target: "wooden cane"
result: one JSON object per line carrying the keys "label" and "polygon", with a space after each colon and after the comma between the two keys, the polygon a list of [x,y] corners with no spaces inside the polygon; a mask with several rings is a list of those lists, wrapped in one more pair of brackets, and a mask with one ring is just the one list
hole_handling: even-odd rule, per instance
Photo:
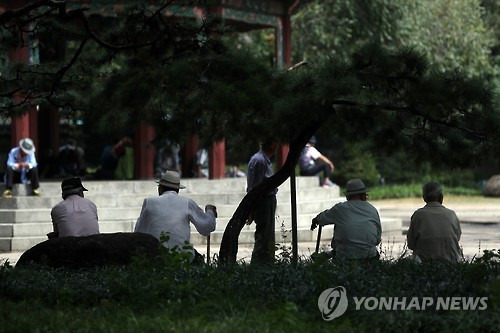
{"label": "wooden cane", "polygon": [[315,253],[317,254],[319,251],[320,242],[321,238],[322,229],[322,225],[319,225],[318,227],[318,231],[316,245]]}
{"label": "wooden cane", "polygon": [[210,233],[207,237],[207,264],[210,264]]}

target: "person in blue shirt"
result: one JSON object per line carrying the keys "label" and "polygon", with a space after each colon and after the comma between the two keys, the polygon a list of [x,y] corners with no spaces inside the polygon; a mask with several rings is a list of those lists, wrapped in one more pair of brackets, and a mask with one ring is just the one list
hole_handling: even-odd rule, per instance
{"label": "person in blue shirt", "polygon": [[29,138],[24,138],[19,141],[19,146],[11,149],[8,156],[7,163],[7,168],[5,178],[6,189],[3,194],[4,197],[12,197],[12,191],[13,183],[21,183],[25,184],[30,180],[33,195],[38,196],[40,195],[37,163],[35,156],[35,147],[33,141]]}

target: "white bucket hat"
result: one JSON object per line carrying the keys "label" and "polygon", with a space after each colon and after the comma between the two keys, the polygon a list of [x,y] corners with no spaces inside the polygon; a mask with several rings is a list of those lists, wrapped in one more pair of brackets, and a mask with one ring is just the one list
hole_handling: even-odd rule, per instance
{"label": "white bucket hat", "polygon": [[22,150],[22,151],[28,155],[30,155],[34,153],[35,151],[35,147],[33,141],[29,138],[24,138],[20,140],[19,145],[19,146]]}
{"label": "white bucket hat", "polygon": [[183,189],[186,187],[180,184],[180,175],[179,173],[175,171],[167,170],[166,172],[162,174],[162,178],[156,182],[160,185],[175,189]]}
{"label": "white bucket hat", "polygon": [[365,185],[361,179],[352,179],[347,182],[345,195],[347,196],[356,194],[367,193],[368,191],[365,186]]}

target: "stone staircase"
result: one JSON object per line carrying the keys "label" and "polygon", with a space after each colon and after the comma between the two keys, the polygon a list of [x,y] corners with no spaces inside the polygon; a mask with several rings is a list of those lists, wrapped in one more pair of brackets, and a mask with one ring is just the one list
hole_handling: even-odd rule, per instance
{"label": "stone staircase", "polygon": [[[40,197],[26,196],[29,186],[17,185],[13,188],[14,198],[0,198],[0,252],[24,251],[47,239],[46,234],[52,231],[52,225],[50,215],[51,208],[61,200],[60,181],[56,182],[42,182],[40,188],[42,193]],[[83,184],[89,191],[85,193],[86,198],[92,200],[97,206],[101,233],[124,232],[131,232],[139,215],[144,197],[158,195],[156,183],[152,180],[138,181],[84,181]],[[211,237],[211,242],[217,244],[221,242],[224,230],[235,209],[245,194],[246,178],[228,178],[218,180],[196,179],[184,179],[180,182],[187,187],[179,194],[192,198],[203,208],[206,204],[216,204],[218,212],[217,226]],[[329,208],[334,204],[346,199],[340,196],[339,187],[323,188],[318,186],[316,177],[297,177],[297,208],[298,242],[311,242],[316,240],[316,231],[309,231],[311,220],[319,212]],[[290,186],[288,181],[279,187],[276,217],[276,239],[279,243],[285,235],[290,242],[291,238]],[[384,234],[401,233],[401,219],[382,217],[382,227]],[[240,244],[253,243],[255,224],[243,228],[239,240]],[[206,244],[206,238],[200,235],[192,227],[192,241],[194,245]],[[322,239],[331,239],[333,228],[323,228]],[[0,185],[0,192],[5,189]]]}

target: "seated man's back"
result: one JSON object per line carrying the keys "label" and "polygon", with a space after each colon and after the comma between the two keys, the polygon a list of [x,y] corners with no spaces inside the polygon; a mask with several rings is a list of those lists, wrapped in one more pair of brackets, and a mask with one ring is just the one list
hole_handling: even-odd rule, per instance
{"label": "seated man's back", "polygon": [[454,211],[445,207],[438,202],[429,202],[426,206],[415,211],[411,219],[411,224],[407,236],[409,248],[414,250],[414,253],[422,259],[442,259],[452,261],[457,261],[462,257],[459,244],[461,233],[460,223]]}
{"label": "seated man's back", "polygon": [[77,195],[72,195],[52,208],[51,214],[53,222],[56,227],[60,237],[71,236],[85,236],[99,233],[97,210],[95,204],[88,199],[82,198]]}
{"label": "seated man's back", "polygon": [[61,184],[63,201],[54,206],[51,211],[52,220],[54,231],[59,237],[74,236],[86,236],[95,234],[99,234],[98,218],[96,205],[91,201],[85,198],[83,192],[88,190],[82,184],[80,178],[74,177],[63,180],[62,185]]}
{"label": "seated man's back", "polygon": [[423,186],[423,198],[426,203],[425,206],[415,211],[411,218],[410,226],[408,230],[407,237],[408,247],[413,250],[414,255],[416,255],[422,260],[427,260],[438,259],[452,261],[459,261],[462,257],[462,253],[459,244],[459,240],[461,236],[461,229],[459,220],[454,211],[443,206],[443,195],[442,190],[439,184],[433,182],[429,182]]}

